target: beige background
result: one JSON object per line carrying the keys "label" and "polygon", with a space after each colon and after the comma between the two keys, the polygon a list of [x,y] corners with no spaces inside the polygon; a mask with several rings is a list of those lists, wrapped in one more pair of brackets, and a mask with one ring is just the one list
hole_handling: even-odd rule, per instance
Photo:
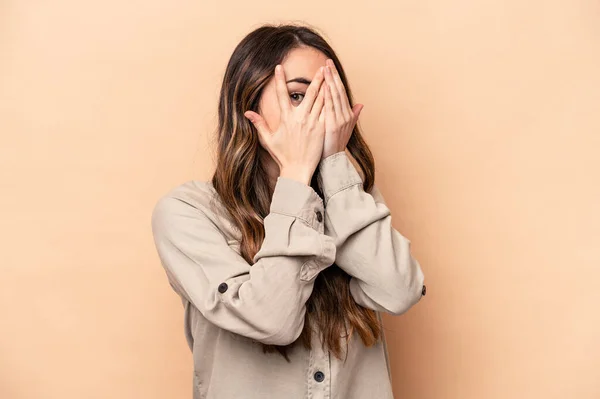
{"label": "beige background", "polygon": [[391,1],[376,3],[321,2],[91,1],[0,1],[0,164],[1,168],[0,397],[4,399],[39,398],[191,398],[191,358],[183,337],[181,304],[166,282],[151,240],[150,213],[156,199],[169,188],[188,179],[207,179],[212,167],[210,134],[216,124],[216,103],[221,76],[233,48],[245,34],[263,22],[307,21],[323,30],[343,61],[358,101],[366,104],[360,121],[377,160],[377,180],[393,212],[395,227],[412,240],[414,252],[424,268],[429,292],[423,301],[401,317],[385,317],[396,397],[409,399],[600,398],[600,3],[594,0],[521,0]]}

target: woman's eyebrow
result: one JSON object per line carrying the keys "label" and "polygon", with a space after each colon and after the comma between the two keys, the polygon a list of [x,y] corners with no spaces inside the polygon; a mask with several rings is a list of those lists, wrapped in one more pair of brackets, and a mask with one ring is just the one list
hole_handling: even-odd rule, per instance
{"label": "woman's eyebrow", "polygon": [[303,77],[296,77],[298,78],[291,79],[286,82],[286,83],[297,82],[303,84],[310,85],[311,81]]}

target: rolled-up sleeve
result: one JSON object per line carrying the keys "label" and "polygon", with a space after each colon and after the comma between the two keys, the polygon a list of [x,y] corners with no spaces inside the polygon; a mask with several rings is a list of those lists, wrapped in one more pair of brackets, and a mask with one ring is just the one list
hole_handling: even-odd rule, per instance
{"label": "rolled-up sleeve", "polygon": [[350,275],[350,291],[357,303],[368,308],[397,315],[404,313],[425,294],[424,276],[420,264],[411,254],[411,242],[393,227],[391,213],[376,185],[369,194],[363,190],[363,181],[345,151],[330,155],[319,163],[319,186],[323,192],[325,207],[325,233],[333,237],[336,247],[336,264]]}
{"label": "rolled-up sleeve", "polygon": [[268,215],[264,219],[265,238],[251,265],[228,245],[226,238],[205,212],[182,199],[168,195],[159,199],[152,213],[152,231],[158,255],[173,289],[197,308],[207,320],[222,328],[267,344],[286,345],[296,340],[303,328],[307,301],[312,291],[316,275],[334,262],[336,249],[333,239],[325,234],[322,216],[324,212],[323,201],[311,186],[290,178],[278,177]]}

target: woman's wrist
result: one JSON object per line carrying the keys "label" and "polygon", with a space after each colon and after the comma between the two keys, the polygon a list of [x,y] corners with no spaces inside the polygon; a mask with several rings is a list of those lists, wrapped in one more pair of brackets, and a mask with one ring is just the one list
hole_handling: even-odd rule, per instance
{"label": "woman's wrist", "polygon": [[292,168],[285,168],[280,170],[280,177],[290,178],[301,182],[307,185],[310,185],[312,175],[305,170]]}

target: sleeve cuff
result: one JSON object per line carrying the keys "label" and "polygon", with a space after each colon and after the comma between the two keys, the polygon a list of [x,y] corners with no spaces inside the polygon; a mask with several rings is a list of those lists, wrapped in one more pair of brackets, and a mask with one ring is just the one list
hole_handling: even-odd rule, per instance
{"label": "sleeve cuff", "polygon": [[270,212],[296,217],[302,220],[312,228],[322,233],[324,232],[324,201],[312,187],[297,180],[279,176],[276,183],[270,207]]}
{"label": "sleeve cuff", "polygon": [[336,193],[356,184],[362,184],[363,180],[344,150],[333,154],[321,160],[318,167],[319,169],[318,184],[324,196],[324,204],[326,205],[330,198]]}

